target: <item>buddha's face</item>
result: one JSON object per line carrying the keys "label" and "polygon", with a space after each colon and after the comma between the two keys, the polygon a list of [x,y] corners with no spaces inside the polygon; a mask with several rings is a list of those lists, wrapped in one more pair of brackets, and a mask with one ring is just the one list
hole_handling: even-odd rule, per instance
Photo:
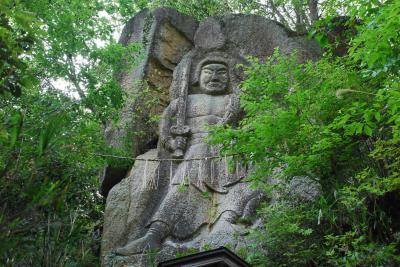
{"label": "buddha's face", "polygon": [[204,93],[211,94],[219,94],[225,92],[227,88],[228,84],[228,70],[225,64],[219,63],[211,63],[205,65],[201,68],[200,79],[200,88]]}

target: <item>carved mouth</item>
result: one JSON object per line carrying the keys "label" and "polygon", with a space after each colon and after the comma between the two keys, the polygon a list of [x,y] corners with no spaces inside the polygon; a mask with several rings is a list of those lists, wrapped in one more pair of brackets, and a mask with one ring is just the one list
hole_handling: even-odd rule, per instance
{"label": "carved mouth", "polygon": [[218,87],[222,86],[222,83],[220,82],[212,82],[208,83],[208,86],[211,87]]}

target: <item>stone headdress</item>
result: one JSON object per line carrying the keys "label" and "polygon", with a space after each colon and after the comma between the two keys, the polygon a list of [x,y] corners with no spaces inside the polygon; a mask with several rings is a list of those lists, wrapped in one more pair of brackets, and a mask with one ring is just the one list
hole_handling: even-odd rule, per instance
{"label": "stone headdress", "polygon": [[195,36],[195,48],[185,55],[174,71],[173,78],[170,89],[170,94],[171,100],[180,97],[184,91],[183,88],[190,89],[191,93],[196,92],[196,87],[198,87],[201,69],[205,64],[212,63],[222,63],[227,66],[229,73],[229,86],[231,94],[238,94],[239,83],[243,80],[243,70],[237,65],[245,64],[246,60],[235,51],[231,51],[228,47],[226,43],[227,42],[220,25],[219,22],[212,18],[210,18],[199,26]]}
{"label": "stone headdress", "polygon": [[222,51],[208,51],[206,52],[199,49],[194,49],[185,56],[175,69],[173,78],[170,89],[170,94],[171,100],[180,97],[183,93],[182,87],[187,89],[189,93],[194,93],[198,90],[200,73],[201,73],[201,69],[204,65],[212,63],[221,63],[227,66],[229,75],[229,84],[230,94],[238,94],[239,83],[243,80],[243,72],[241,66],[246,63],[245,59],[233,53]]}

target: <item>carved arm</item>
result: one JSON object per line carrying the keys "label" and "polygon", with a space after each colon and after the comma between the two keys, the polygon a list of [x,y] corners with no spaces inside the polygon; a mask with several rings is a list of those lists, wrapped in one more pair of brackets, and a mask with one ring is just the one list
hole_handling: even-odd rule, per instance
{"label": "carved arm", "polygon": [[227,124],[236,125],[239,121],[241,117],[243,112],[240,106],[239,96],[235,94],[231,94],[229,104],[226,112],[220,123],[221,124]]}
{"label": "carved arm", "polygon": [[161,147],[171,152],[173,152],[176,148],[175,141],[172,137],[170,131],[171,126],[173,125],[174,119],[177,113],[177,99],[174,99],[163,112],[162,117],[160,124],[160,143]]}

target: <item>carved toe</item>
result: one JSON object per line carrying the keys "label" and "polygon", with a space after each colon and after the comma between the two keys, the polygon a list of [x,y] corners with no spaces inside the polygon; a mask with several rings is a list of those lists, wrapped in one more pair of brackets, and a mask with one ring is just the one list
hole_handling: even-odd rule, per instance
{"label": "carved toe", "polygon": [[147,235],[145,236],[129,243],[125,246],[121,248],[119,248],[115,251],[117,255],[127,256],[130,255],[142,253],[147,250],[150,250],[155,249],[160,247],[160,246],[155,237],[154,239],[152,235]]}

